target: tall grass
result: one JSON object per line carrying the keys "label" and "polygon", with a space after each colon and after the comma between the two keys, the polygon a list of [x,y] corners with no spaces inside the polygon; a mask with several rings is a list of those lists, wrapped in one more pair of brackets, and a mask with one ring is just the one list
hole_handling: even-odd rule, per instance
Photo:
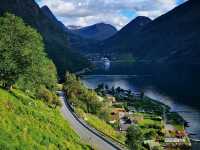
{"label": "tall grass", "polygon": [[16,149],[23,150],[57,150],[57,149],[64,150],[68,149],[71,150],[86,150],[91,148],[86,145],[82,144],[79,138],[76,134],[69,126],[60,114],[59,109],[54,109],[50,108],[41,101],[33,99],[26,95],[22,92],[18,90],[13,90],[12,92],[8,92],[0,88],[0,149],[5,150],[12,150]]}

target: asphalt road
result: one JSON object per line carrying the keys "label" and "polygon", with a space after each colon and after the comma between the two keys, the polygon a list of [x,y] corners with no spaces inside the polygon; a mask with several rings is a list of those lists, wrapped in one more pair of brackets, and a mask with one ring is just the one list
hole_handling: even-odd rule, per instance
{"label": "asphalt road", "polygon": [[61,110],[66,120],[68,121],[71,126],[84,142],[89,144],[90,145],[94,148],[98,150],[119,150],[122,148],[120,148],[111,142],[106,140],[97,133],[96,133],[86,126],[79,121],[73,114],[73,113],[70,108],[66,100],[66,98],[63,92],[61,91],[60,90],[59,95],[60,99],[62,103],[62,108]]}

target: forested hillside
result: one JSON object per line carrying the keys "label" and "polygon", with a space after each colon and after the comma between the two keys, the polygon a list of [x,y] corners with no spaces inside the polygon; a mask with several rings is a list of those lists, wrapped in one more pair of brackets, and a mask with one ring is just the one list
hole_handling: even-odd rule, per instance
{"label": "forested hillside", "polygon": [[49,57],[52,58],[52,59],[57,67],[58,73],[61,78],[63,74],[64,75],[66,69],[70,70],[71,71],[76,71],[88,66],[89,64],[87,60],[82,57],[78,54],[69,49],[68,42],[68,37],[67,33],[63,31],[63,28],[59,26],[56,22],[54,22],[48,17],[44,14],[34,0],[25,0],[27,1],[21,0],[14,1],[12,0],[1,0],[0,5],[0,15],[2,15],[6,12],[9,12],[21,17],[25,22],[34,28],[39,32],[40,32],[44,40],[46,52],[47,52]]}
{"label": "forested hillside", "polygon": [[61,104],[56,94],[57,86],[57,75],[55,66],[51,60],[47,56],[41,35],[34,29],[24,23],[22,19],[12,14],[7,13],[0,17],[0,61],[0,128],[0,149],[7,150],[20,149],[27,149],[31,150],[36,149],[60,149],[67,150],[65,149],[75,150],[90,149],[90,147],[82,144],[79,138],[73,130],[69,126],[61,115],[60,112],[60,106]]}

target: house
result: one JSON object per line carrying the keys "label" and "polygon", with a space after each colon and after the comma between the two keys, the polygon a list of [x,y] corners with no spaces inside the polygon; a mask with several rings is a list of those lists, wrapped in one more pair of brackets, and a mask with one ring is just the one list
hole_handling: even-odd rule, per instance
{"label": "house", "polygon": [[176,137],[178,138],[182,138],[188,135],[186,133],[185,131],[176,131]]}
{"label": "house", "polygon": [[124,110],[126,109],[120,108],[114,108],[111,113],[110,116],[111,116],[111,120],[108,122],[112,124],[114,123],[124,116],[125,116],[126,111]]}
{"label": "house", "polygon": [[179,138],[165,138],[165,143],[185,143],[186,142],[185,139]]}
{"label": "house", "polygon": [[128,117],[125,116],[121,118],[120,119],[119,127],[120,125],[120,131],[127,131],[128,127],[134,124],[132,120]]}
{"label": "house", "polygon": [[136,107],[130,106],[128,106],[128,111],[131,112],[137,112],[135,108]]}
{"label": "house", "polygon": [[116,101],[116,98],[114,96],[110,95],[107,94],[106,97],[107,95],[107,99],[113,103],[117,102]]}
{"label": "house", "polygon": [[145,145],[151,150],[155,148],[156,147],[160,147],[160,144],[157,142],[153,140],[146,140],[144,141],[144,145]]}

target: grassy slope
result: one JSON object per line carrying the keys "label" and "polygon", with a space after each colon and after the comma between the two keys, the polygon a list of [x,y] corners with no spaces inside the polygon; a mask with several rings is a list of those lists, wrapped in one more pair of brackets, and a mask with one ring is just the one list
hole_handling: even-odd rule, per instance
{"label": "grassy slope", "polygon": [[86,122],[90,125],[103,133],[108,136],[111,137],[117,141],[123,144],[125,143],[125,136],[124,134],[120,134],[120,132],[118,132],[111,126],[104,121],[100,119],[94,115],[90,114],[87,114],[87,118]]}
{"label": "grassy slope", "polygon": [[15,149],[26,150],[39,149],[41,150],[46,149],[50,150],[57,149],[68,149],[73,150],[86,149],[90,149],[89,147],[82,144],[79,138],[62,117],[58,109],[52,109],[46,106],[43,102],[38,100],[34,100],[27,96],[22,92],[18,90],[14,90],[10,93],[0,88],[0,149],[8,150]]}

